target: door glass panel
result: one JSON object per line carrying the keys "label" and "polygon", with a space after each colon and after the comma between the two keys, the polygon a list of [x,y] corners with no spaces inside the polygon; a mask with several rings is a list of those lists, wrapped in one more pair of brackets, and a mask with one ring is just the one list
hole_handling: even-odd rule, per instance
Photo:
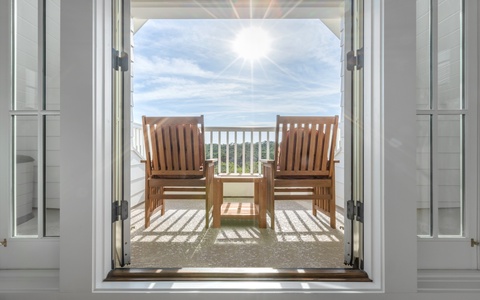
{"label": "door glass panel", "polygon": [[463,84],[462,68],[463,58],[463,45],[462,40],[463,36],[462,23],[462,0],[446,0],[438,2],[438,24],[437,35],[438,43],[437,47],[438,89],[438,109],[446,110],[447,109],[460,109],[464,107],[462,98]]}
{"label": "door glass panel", "polygon": [[439,235],[462,235],[463,185],[463,117],[458,115],[440,115],[438,118],[438,159],[437,163],[438,167],[438,201]]}
{"label": "door glass panel", "polygon": [[416,0],[417,10],[416,37],[416,70],[417,78],[416,83],[417,105],[417,109],[431,109],[430,84],[431,71],[430,62],[431,47],[430,40],[430,0]]}
{"label": "door glass panel", "polygon": [[38,118],[35,116],[13,116],[14,144],[14,157],[13,161],[15,162],[13,169],[14,175],[14,206],[14,236],[38,236],[38,223],[37,219],[38,211],[38,198],[37,196],[38,182],[37,170],[38,166]]}
{"label": "door glass panel", "polygon": [[44,207],[45,211],[45,236],[59,236],[59,223],[60,201],[60,116],[45,116],[45,127],[46,131],[45,140],[45,203]]}
{"label": "door glass panel", "polygon": [[13,106],[15,110],[29,110],[38,108],[39,68],[38,50],[39,48],[38,23],[38,0],[18,0],[16,3],[16,25],[14,54],[15,60],[15,71],[14,75],[15,85],[15,94]]}
{"label": "door glass panel", "polygon": [[46,95],[45,100],[45,108],[48,110],[60,110],[60,0],[46,0],[45,39],[45,67],[46,71],[45,86],[45,91]]}
{"label": "door glass panel", "polygon": [[[12,208],[15,219],[13,228],[14,236],[59,236],[59,166],[60,124],[59,120],[60,98],[60,0],[16,0],[15,4],[14,31],[13,39],[14,43],[14,61],[13,65],[14,83],[13,105],[10,113],[13,119],[12,127],[13,133],[13,170],[16,183],[13,194],[14,204]],[[27,178],[22,174],[29,165],[34,165],[33,179]],[[33,194],[27,196],[26,188]],[[28,182],[32,182],[33,191],[31,187]]]}
{"label": "door glass panel", "polygon": [[417,235],[431,235],[431,163],[430,159],[431,155],[431,115],[417,115],[417,160],[416,158],[417,165],[417,189],[418,193],[417,204]]}

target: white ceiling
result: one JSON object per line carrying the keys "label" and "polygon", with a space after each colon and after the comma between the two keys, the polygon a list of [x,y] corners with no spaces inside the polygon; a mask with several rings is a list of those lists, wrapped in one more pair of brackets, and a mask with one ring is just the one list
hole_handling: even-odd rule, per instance
{"label": "white ceiling", "polygon": [[279,19],[309,19],[316,18],[321,19],[326,26],[335,34],[340,37],[341,22],[344,12],[343,6],[344,0],[275,0],[191,0],[131,0],[131,14],[134,20],[134,27],[136,32],[149,19],[229,19],[234,18],[247,19],[251,18],[256,19],[264,18]]}

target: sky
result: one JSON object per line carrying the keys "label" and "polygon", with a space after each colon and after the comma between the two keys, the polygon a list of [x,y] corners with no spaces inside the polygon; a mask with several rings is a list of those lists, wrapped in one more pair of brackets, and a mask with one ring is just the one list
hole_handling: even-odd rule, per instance
{"label": "sky", "polygon": [[[204,115],[205,126],[275,126],[275,115],[331,115],[340,114],[341,85],[340,40],[318,19],[224,20],[220,19],[204,20],[152,20],[147,21],[134,36],[134,46],[133,81],[134,121],[140,124],[142,115],[157,116]],[[258,59],[247,59],[240,55],[234,46],[239,33],[246,28],[261,28],[266,35],[261,38],[270,41],[269,51]],[[262,41],[253,40],[256,45]],[[255,50],[255,45],[248,46]]]}

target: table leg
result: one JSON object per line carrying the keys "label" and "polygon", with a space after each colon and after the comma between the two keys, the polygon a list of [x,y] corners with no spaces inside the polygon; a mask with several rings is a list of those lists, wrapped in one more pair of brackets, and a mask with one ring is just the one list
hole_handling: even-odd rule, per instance
{"label": "table leg", "polygon": [[255,193],[254,197],[255,199],[255,204],[258,204],[259,208],[259,212],[258,219],[259,228],[266,228],[266,207],[264,197],[264,190],[263,185],[260,181],[255,181],[255,189],[254,187]]}
{"label": "table leg", "polygon": [[214,194],[213,215],[213,228],[220,228],[221,226],[221,207],[223,200],[223,182],[219,179],[214,179]]}

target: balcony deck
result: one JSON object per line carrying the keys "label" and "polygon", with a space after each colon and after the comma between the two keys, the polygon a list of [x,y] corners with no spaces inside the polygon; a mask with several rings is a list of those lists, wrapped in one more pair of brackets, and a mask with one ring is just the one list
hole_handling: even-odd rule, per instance
{"label": "balcony deck", "polygon": [[[154,215],[149,228],[144,228],[144,220],[143,203],[131,209],[131,268],[274,268],[344,268],[343,245],[343,212],[337,212],[337,229],[330,229],[328,218],[320,214],[316,217],[311,215],[311,201],[280,201],[276,207],[276,230],[258,228],[253,220],[224,219],[220,228],[205,229],[205,215],[204,204],[197,201],[167,201],[165,216]],[[229,199],[234,203],[249,201],[246,199]]]}

